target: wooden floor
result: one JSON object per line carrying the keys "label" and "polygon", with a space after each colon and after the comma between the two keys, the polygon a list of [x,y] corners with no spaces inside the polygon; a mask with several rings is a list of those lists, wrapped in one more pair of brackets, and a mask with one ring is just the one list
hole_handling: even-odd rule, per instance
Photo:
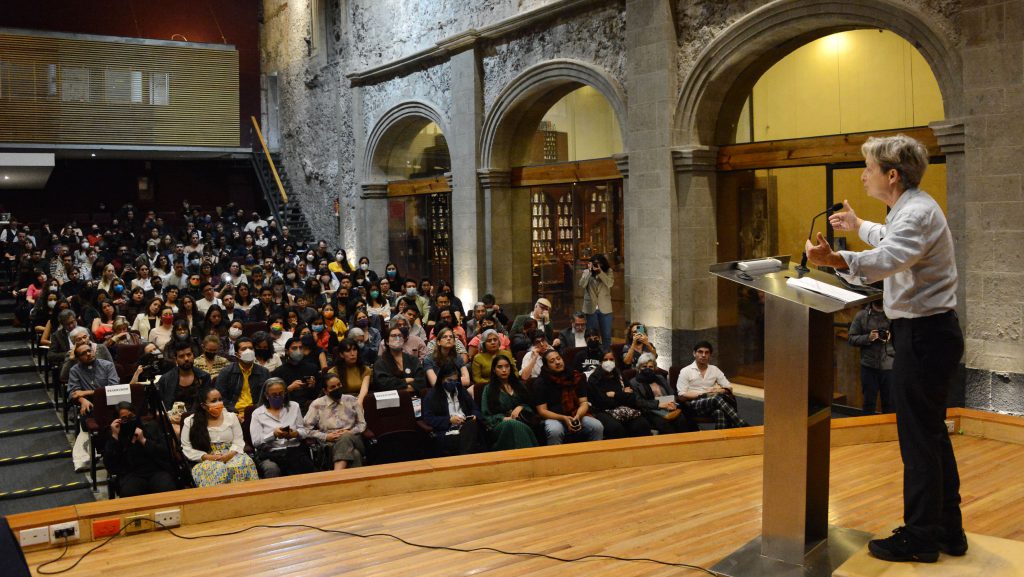
{"label": "wooden floor", "polygon": [[[361,532],[388,532],[422,543],[467,547],[482,546],[573,556],[595,553],[645,557],[710,566],[760,533],[761,456],[751,456],[586,473],[375,498],[181,527],[181,534],[196,535],[236,530],[254,524],[300,523]],[[92,554],[68,576],[114,575],[321,576],[543,576],[682,576],[702,573],[641,563],[593,561],[568,566],[558,562],[481,553],[470,554],[420,550],[383,538],[365,540],[298,529],[255,529],[241,535],[194,541],[181,541],[165,533],[150,533],[118,539]],[[1024,504],[1020,471],[1024,471],[1024,451],[1021,445],[965,436],[953,437],[960,466],[965,526],[971,532],[1024,541]],[[884,534],[900,522],[902,471],[896,442],[832,448],[831,524]],[[32,568],[60,553],[51,548],[26,554]],[[72,546],[68,556],[73,559],[97,543]],[[48,569],[65,568],[63,562]]]}

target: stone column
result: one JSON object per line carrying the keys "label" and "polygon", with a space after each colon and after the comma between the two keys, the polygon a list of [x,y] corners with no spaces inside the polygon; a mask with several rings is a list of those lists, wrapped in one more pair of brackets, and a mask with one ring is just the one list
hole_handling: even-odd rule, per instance
{"label": "stone column", "polygon": [[530,200],[528,194],[515,194],[510,185],[510,171],[497,169],[480,169],[477,174],[483,193],[484,221],[486,228],[485,261],[486,291],[494,294],[498,302],[510,314],[517,311],[527,310],[532,303],[532,263],[530,229]]}
{"label": "stone column", "polygon": [[453,229],[452,233],[453,291],[468,307],[482,296],[486,280],[484,263],[486,255],[483,197],[476,176],[478,165],[478,144],[483,118],[483,104],[481,72],[476,49],[470,48],[451,56],[452,79],[451,84],[452,113],[450,135],[446,135],[451,158],[452,208]]}
{"label": "stone column", "polygon": [[[671,154],[673,115],[676,102],[676,45],[671,6],[669,0],[628,0],[626,4],[627,60],[630,64],[627,69],[628,117],[627,144],[630,181],[624,192],[625,243],[625,280],[628,290],[626,318],[646,325],[652,342],[658,349],[660,366],[667,368],[676,360],[672,343],[675,271],[676,204],[673,191]],[[623,327],[615,327],[614,336],[622,336]]]}
{"label": "stone column", "polygon": [[[717,280],[708,272],[709,266],[717,261],[717,236],[715,199],[717,146],[686,146],[673,148],[672,155],[676,192],[675,247],[673,251],[673,266],[676,281],[673,288],[673,343],[679,353],[675,362],[680,363],[687,361],[693,344],[700,339],[717,340]],[[729,351],[715,350],[721,356]]]}
{"label": "stone column", "polygon": [[365,231],[373,231],[363,235],[359,247],[362,251],[356,254],[348,253],[350,260],[355,261],[361,253],[366,255],[377,270],[383,271],[389,255],[388,236],[388,216],[387,183],[361,183],[362,212],[363,220],[361,229]]}

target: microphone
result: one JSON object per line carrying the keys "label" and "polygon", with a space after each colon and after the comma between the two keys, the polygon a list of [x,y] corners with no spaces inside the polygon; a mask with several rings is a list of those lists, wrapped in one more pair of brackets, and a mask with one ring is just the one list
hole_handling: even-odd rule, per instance
{"label": "microphone", "polygon": [[[828,213],[839,211],[844,208],[843,203],[835,203],[823,211],[815,215],[812,220],[810,229],[807,240],[811,240],[813,233],[815,223],[817,218]],[[809,272],[809,268],[807,266],[807,255],[804,251],[800,265],[796,267],[796,270],[801,273],[805,273]]]}

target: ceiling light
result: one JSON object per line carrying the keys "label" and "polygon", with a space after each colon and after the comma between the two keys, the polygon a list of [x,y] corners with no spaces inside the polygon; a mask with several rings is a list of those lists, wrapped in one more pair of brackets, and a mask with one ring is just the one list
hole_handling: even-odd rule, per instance
{"label": "ceiling light", "polygon": [[9,180],[9,176],[8,175],[4,175],[4,180]]}
{"label": "ceiling light", "polygon": [[91,157],[96,157],[96,154],[95,153],[91,153]]}

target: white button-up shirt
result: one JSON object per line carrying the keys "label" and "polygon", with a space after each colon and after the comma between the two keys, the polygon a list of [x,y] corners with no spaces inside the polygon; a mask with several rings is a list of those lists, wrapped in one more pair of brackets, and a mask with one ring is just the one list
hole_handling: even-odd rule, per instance
{"label": "white button-up shirt", "polygon": [[702,394],[706,393],[716,384],[727,389],[731,389],[731,385],[723,373],[718,367],[709,364],[703,375],[697,365],[696,360],[694,362],[681,370],[678,377],[676,386],[678,395],[683,395],[689,392],[696,392]]}

